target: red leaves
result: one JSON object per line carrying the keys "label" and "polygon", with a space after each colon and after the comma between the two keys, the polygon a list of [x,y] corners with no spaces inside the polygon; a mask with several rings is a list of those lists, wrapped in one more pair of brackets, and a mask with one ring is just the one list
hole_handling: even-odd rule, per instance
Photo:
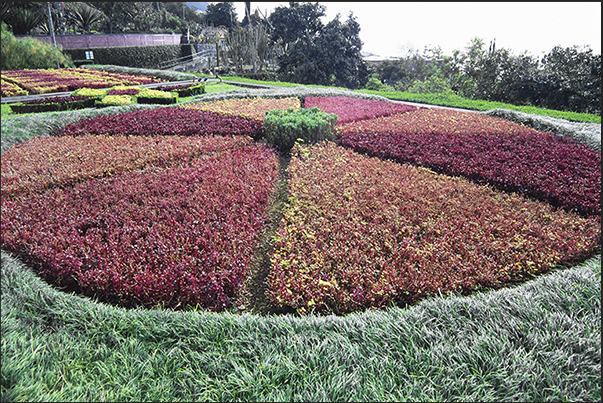
{"label": "red leaves", "polygon": [[600,240],[600,217],[586,219],[516,195],[507,195],[462,179],[443,176],[424,169],[366,157],[330,144],[325,145],[294,149],[290,167],[290,204],[286,209],[275,241],[268,293],[275,306],[295,308],[301,313],[313,310],[345,313],[364,308],[408,303],[438,293],[472,290],[479,286],[497,286],[510,280],[527,278],[549,269],[560,261],[570,261],[594,250]]}
{"label": "red leaves", "polygon": [[252,144],[183,163],[171,168],[149,168],[101,179],[92,179],[70,187],[52,189],[40,194],[2,198],[2,245],[10,251],[29,254],[31,260],[42,262],[41,275],[85,293],[127,306],[140,303],[146,306],[174,306],[198,305],[214,310],[221,310],[229,306],[241,295],[254,248],[264,221],[264,211],[276,182],[278,164],[274,152],[265,146]]}
{"label": "red leaves", "polygon": [[337,121],[338,124],[361,120],[368,119],[413,111],[420,108],[411,105],[393,102],[357,98],[341,97],[320,97],[306,96],[304,103],[304,108],[309,108],[316,107],[328,113],[336,113],[339,117]]}
{"label": "red leaves", "polygon": [[128,112],[119,114],[107,115],[81,120],[74,124],[67,125],[63,130],[64,135],[76,136],[85,134],[104,135],[146,136],[159,135],[200,136],[216,135],[227,136],[247,135],[251,137],[258,138],[263,132],[263,122],[236,116],[219,114],[211,112],[199,111],[178,107],[168,107]]}
{"label": "red leaves", "polygon": [[601,154],[571,139],[541,132],[501,119],[473,113],[424,109],[406,114],[342,125],[339,144],[370,155],[427,167],[439,172],[454,176],[464,176],[480,184],[489,184],[505,191],[516,192],[586,215],[600,215],[601,169]]}

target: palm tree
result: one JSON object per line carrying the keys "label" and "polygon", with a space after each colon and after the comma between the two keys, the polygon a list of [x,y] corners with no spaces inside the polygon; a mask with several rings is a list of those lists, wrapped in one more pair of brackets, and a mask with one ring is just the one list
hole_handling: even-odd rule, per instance
{"label": "palm tree", "polygon": [[76,29],[85,34],[89,34],[91,32],[91,28],[93,24],[103,22],[106,18],[105,14],[93,7],[92,7],[85,3],[79,3],[77,7],[71,10],[69,17],[71,22],[75,27]]}

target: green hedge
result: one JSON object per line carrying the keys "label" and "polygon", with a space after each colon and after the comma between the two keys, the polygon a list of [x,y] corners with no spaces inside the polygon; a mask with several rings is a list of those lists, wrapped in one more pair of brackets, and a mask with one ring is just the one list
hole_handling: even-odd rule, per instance
{"label": "green hedge", "polygon": [[325,140],[330,140],[334,139],[334,130],[335,124],[338,118],[337,114],[329,114],[315,107],[313,108],[295,110],[289,107],[286,111],[278,110],[274,110],[267,112],[264,120],[265,132],[265,139],[281,151],[286,151],[290,150],[298,139],[302,139],[306,143],[313,143]]}
{"label": "green hedge", "polygon": [[27,104],[21,102],[9,105],[13,113],[19,114],[26,113],[36,113],[54,111],[64,111],[95,107],[95,101],[99,98],[91,97],[90,98],[63,103],[53,102],[41,104]]}
{"label": "green hedge", "polygon": [[[186,50],[186,45],[147,45],[145,46],[115,47],[105,48],[96,48],[92,49],[94,53],[94,63],[99,64],[133,67],[144,68],[156,68],[160,62],[181,57]],[[91,50],[87,48],[79,49],[65,49],[63,52],[70,55],[73,60],[81,60],[86,59],[85,52]]]}

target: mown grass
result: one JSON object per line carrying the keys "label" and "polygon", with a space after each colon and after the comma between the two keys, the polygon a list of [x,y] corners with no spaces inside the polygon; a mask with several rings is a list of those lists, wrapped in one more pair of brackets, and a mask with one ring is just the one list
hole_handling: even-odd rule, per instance
{"label": "mown grass", "polygon": [[[581,265],[557,270],[517,287],[466,296],[437,297],[408,308],[357,313],[346,316],[242,315],[199,311],[129,310],[102,304],[77,295],[66,294],[42,281],[29,266],[2,250],[1,265],[1,401],[285,401],[601,401],[601,253]],[[2,148],[37,135],[47,135],[70,121],[89,116],[151,106],[135,105],[129,107],[52,113],[2,121]]]}

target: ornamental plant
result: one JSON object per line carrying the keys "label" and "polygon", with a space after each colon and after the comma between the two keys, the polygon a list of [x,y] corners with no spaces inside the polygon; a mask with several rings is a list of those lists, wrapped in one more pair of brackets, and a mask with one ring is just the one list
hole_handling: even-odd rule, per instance
{"label": "ornamental plant", "polygon": [[188,104],[184,107],[192,109],[207,111],[223,114],[229,114],[257,120],[264,120],[266,113],[272,110],[286,110],[290,108],[295,109],[300,109],[301,103],[297,97],[275,98],[257,98],[239,98],[207,102]]}
{"label": "ornamental plant", "polygon": [[585,218],[515,194],[509,194],[475,184],[463,178],[440,175],[426,169],[365,156],[327,141],[310,147],[294,146],[289,170],[289,201],[274,240],[267,294],[277,308],[305,313],[315,311],[343,314],[362,309],[408,304],[433,295],[470,292],[488,287],[498,287],[511,282],[529,279],[561,263],[570,263],[592,254],[600,244],[600,216]]}
{"label": "ornamental plant", "polygon": [[65,135],[78,136],[88,134],[103,135],[145,136],[152,135],[209,136],[211,135],[230,136],[246,135],[258,139],[264,132],[263,122],[240,117],[187,109],[180,107],[165,107],[101,116],[80,120],[75,123],[66,125],[61,132]]}
{"label": "ornamental plant", "polygon": [[62,97],[51,97],[35,99],[27,101],[15,103],[9,105],[13,113],[31,113],[53,111],[57,111],[74,110],[89,107],[93,107],[95,103],[95,98],[79,96],[66,96]]}
{"label": "ornamental plant", "polygon": [[69,186],[2,198],[1,239],[3,248],[19,255],[39,269],[40,275],[51,282],[100,300],[126,306],[188,308],[197,306],[219,312],[236,304],[245,292],[245,284],[254,250],[265,221],[265,211],[277,181],[278,162],[273,150],[264,145],[250,144],[246,146],[184,161],[169,168],[152,167],[99,179],[92,179]]}
{"label": "ornamental plant", "polygon": [[19,86],[15,84],[5,80],[3,77],[0,81],[0,97],[8,97],[28,95],[28,91],[19,87]]}
{"label": "ornamental plant", "polygon": [[330,140],[334,139],[334,129],[338,116],[334,114],[327,113],[315,107],[307,109],[297,109],[289,108],[285,111],[279,110],[268,111],[264,120],[265,132],[265,139],[281,151],[289,151],[297,140],[300,139],[307,143],[313,143],[325,140]]}
{"label": "ornamental plant", "polygon": [[146,136],[120,136],[84,135],[82,136],[36,137],[12,147],[2,154],[1,165],[1,194],[3,198],[18,195],[40,192],[50,188],[64,188],[86,180],[117,175],[126,172],[154,167],[164,167],[173,166],[187,161],[192,158],[247,146],[253,142],[248,136],[221,137]]}
{"label": "ornamental plant", "polygon": [[173,104],[178,102],[178,94],[170,92],[164,91],[155,90],[147,88],[142,88],[139,93],[137,99],[137,103],[150,104],[156,103],[161,104]]}
{"label": "ornamental plant", "polygon": [[4,79],[18,85],[33,94],[37,94],[53,92],[72,91],[82,87],[93,88],[106,88],[118,85],[136,85],[162,82],[160,80],[150,76],[136,76],[128,74],[118,73],[112,73],[90,68],[70,68],[68,69],[13,70],[3,70],[2,75]]}
{"label": "ornamental plant", "polygon": [[101,107],[110,106],[116,106],[129,105],[135,102],[130,95],[108,95],[99,100],[95,101],[95,106]]}
{"label": "ornamental plant", "polygon": [[309,108],[316,107],[328,113],[333,113],[338,115],[337,125],[340,124],[354,121],[368,119],[413,111],[419,109],[418,107],[406,104],[389,101],[355,98],[341,96],[335,97],[328,97],[306,96],[304,103],[304,108]]}
{"label": "ornamental plant", "polygon": [[354,150],[383,158],[425,167],[453,176],[464,176],[479,184],[488,184],[508,192],[515,192],[585,215],[600,215],[601,171],[601,158],[600,153],[572,139],[538,131],[510,121],[485,115],[447,110],[423,109],[414,112],[341,125],[339,144]]}

